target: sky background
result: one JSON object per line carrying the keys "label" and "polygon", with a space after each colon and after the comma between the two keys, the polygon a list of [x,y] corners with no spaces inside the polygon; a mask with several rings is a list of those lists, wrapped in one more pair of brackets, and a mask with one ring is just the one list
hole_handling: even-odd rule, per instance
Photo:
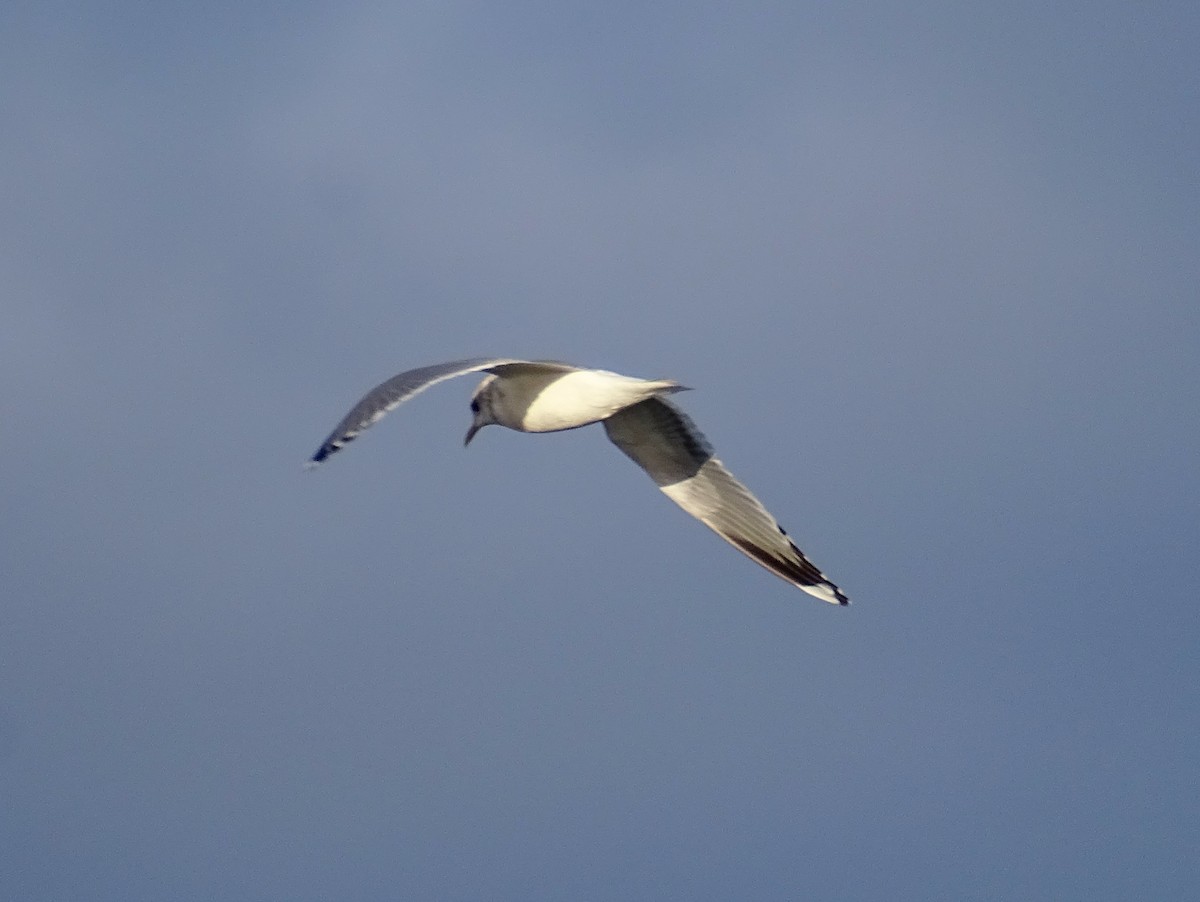
{"label": "sky background", "polygon": [[[1200,886],[1200,613],[1194,576],[1200,535],[1200,13],[1194,3],[1084,3],[260,3],[256,4],[6,3],[0,12],[0,488],[0,898],[16,900],[633,899],[1193,899]],[[694,386],[680,401],[801,546],[855,601],[848,610],[823,604],[775,579],[681,513],[594,428],[542,437],[488,429],[464,452],[472,378],[431,389],[313,474],[300,466],[362,391],[400,370],[475,354],[550,357]]]}

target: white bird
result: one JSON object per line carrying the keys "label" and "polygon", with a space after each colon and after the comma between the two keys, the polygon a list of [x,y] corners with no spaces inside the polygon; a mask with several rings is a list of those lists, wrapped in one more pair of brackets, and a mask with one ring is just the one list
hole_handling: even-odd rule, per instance
{"label": "white bird", "polygon": [[503,358],[471,358],[405,371],[370,390],[346,415],[307,463],[313,468],[403,402],[440,381],[475,372],[489,373],[475,389],[470,406],[474,415],[464,445],[485,425],[496,424],[521,432],[554,432],[602,422],[611,441],[646,472],[669,498],[746,555],[787,582],[826,602],[848,605],[848,597],[809,561],[758,499],[726,469],[690,418],[664,396],[688,389],[673,380],[646,380],[554,361],[532,361]]}

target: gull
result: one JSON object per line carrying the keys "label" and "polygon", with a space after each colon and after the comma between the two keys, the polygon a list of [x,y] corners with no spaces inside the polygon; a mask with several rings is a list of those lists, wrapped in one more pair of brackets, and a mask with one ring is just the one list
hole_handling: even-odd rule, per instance
{"label": "gull", "polygon": [[669,498],[747,556],[788,583],[826,602],[849,605],[849,598],[809,561],[758,499],[726,469],[694,422],[666,396],[689,389],[673,380],[647,380],[555,361],[535,361],[507,358],[468,358],[404,371],[372,389],[341,420],[306,465],[313,468],[346,445],[390,411],[427,388],[457,376],[481,372],[488,373],[474,391],[470,405],[474,417],[463,442],[467,446],[482,427],[493,424],[530,433],[562,431],[602,422],[610,440],[649,475]]}

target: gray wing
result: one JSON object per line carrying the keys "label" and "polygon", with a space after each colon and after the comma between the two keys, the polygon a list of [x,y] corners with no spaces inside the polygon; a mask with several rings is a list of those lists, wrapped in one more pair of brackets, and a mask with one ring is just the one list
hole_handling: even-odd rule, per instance
{"label": "gray wing", "polygon": [[822,600],[841,605],[850,603],[846,595],[807,559],[756,497],[726,469],[690,418],[667,399],[655,397],[626,408],[603,422],[611,442],[646,471],[667,496],[749,557],[789,583]]}
{"label": "gray wing", "polygon": [[574,366],[552,362],[525,361],[511,358],[471,358],[418,368],[398,374],[369,391],[336,426],[308,463],[309,467],[315,466],[340,449],[398,405],[433,385],[457,376],[484,371],[503,365],[523,364],[533,367],[571,370]]}

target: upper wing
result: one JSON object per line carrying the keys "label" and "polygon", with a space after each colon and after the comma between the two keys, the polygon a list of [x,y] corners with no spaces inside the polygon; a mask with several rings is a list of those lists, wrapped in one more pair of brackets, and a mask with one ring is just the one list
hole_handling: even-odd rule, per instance
{"label": "upper wing", "polygon": [[810,562],[753,494],[714,457],[712,448],[688,416],[663,397],[655,397],[626,408],[603,422],[610,440],[649,474],[665,494],[735,547],[789,583],[825,601],[843,605],[850,603],[846,595]]}
{"label": "upper wing", "polygon": [[309,461],[308,467],[315,466],[337,451],[394,408],[432,385],[461,375],[488,370],[498,366],[523,364],[533,367],[570,370],[573,366],[551,362],[527,361],[509,358],[470,358],[414,369],[398,374],[370,390],[337,425]]}

